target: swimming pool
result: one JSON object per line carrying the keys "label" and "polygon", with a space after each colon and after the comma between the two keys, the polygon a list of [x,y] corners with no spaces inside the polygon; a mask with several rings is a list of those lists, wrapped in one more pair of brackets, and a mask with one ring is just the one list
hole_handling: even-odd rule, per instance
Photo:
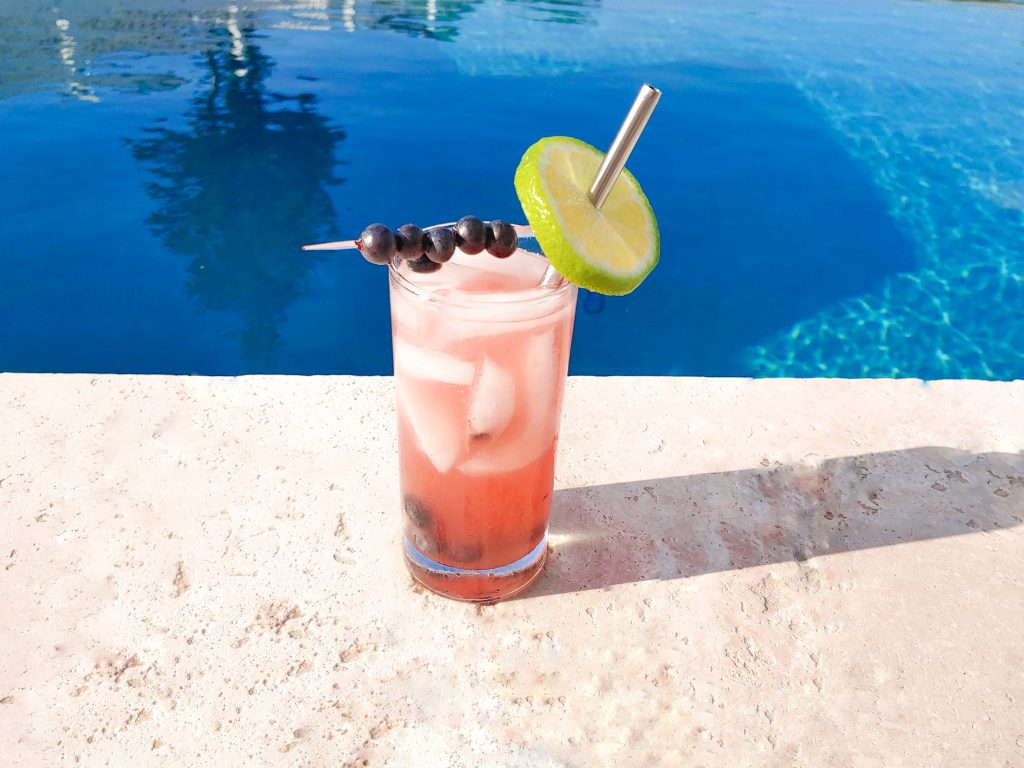
{"label": "swimming pool", "polygon": [[1015,4],[873,1],[853,3],[735,0],[683,3],[648,0],[376,0],[281,0],[231,3],[208,0],[0,0],[0,371],[197,373],[390,373],[391,367],[386,275],[350,252],[314,255],[297,250],[300,243],[354,236],[369,222],[428,224],[471,214],[522,221],[511,178],[522,151],[541,135],[568,134],[606,147],[641,81],[659,85],[665,96],[629,164],[653,203],[662,231],[662,264],[634,294],[621,299],[581,293],[571,362],[572,373],[800,376],[1024,377],[1024,7]]}

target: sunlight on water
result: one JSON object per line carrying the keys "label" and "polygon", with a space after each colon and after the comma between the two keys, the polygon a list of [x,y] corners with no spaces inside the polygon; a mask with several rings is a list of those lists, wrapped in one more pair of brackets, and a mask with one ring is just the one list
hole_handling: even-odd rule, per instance
{"label": "sunlight on water", "polygon": [[[819,64],[794,72],[794,79],[810,101],[818,104],[851,154],[871,168],[874,181],[888,198],[892,215],[917,243],[918,269],[891,278],[874,291],[836,304],[754,349],[752,357],[754,372],[761,375],[915,376],[929,378],[997,378],[1024,375],[1024,211],[1013,195],[1024,179],[1024,95],[1021,62],[1004,59],[1003,52],[1021,44],[1021,9],[1006,9],[1013,15],[961,19],[952,5],[930,28],[909,28],[908,20],[894,18],[886,36],[872,36],[870,46],[848,41],[848,48],[817,46],[811,54]],[[918,42],[912,49],[904,43],[912,33]]]}

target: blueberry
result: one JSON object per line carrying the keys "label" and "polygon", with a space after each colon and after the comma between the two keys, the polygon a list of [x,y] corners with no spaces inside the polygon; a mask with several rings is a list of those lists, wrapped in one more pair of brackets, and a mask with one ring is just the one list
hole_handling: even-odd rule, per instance
{"label": "blueberry", "polygon": [[427,506],[417,498],[411,495],[405,495],[403,498],[403,507],[406,515],[413,524],[420,527],[425,527],[430,525],[433,520],[433,516]]}
{"label": "blueberry", "polygon": [[372,224],[364,229],[359,239],[355,241],[357,247],[366,260],[374,264],[383,265],[389,264],[397,251],[395,237],[389,228],[381,224]]}
{"label": "blueberry", "polygon": [[481,220],[473,216],[463,216],[456,224],[454,230],[456,243],[463,252],[469,255],[474,255],[483,251],[486,246],[486,226]]}
{"label": "blueberry", "polygon": [[437,556],[444,550],[444,535],[443,530],[426,504],[414,496],[406,494],[403,498],[403,507],[406,517],[405,533],[416,549],[423,554],[430,556]]}
{"label": "blueberry", "polygon": [[415,272],[420,273],[431,273],[440,269],[442,265],[429,259],[427,255],[424,254],[419,257],[411,260],[407,262],[410,269]]}
{"label": "blueberry", "polygon": [[518,242],[518,238],[514,228],[511,224],[500,220],[494,220],[489,223],[487,229],[487,251],[492,255],[498,258],[507,258],[515,252]]}
{"label": "blueberry", "polygon": [[425,254],[430,260],[439,264],[443,264],[451,259],[455,249],[455,237],[451,230],[444,228],[429,230],[426,234],[424,240]]}
{"label": "blueberry", "polygon": [[395,236],[398,253],[402,259],[410,261],[420,258],[424,252],[424,233],[420,228],[412,224],[405,224],[398,228]]}

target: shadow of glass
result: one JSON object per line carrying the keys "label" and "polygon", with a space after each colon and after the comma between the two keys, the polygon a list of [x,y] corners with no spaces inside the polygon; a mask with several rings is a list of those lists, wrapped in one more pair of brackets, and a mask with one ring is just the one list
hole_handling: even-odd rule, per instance
{"label": "shadow of glass", "polygon": [[1024,523],[1024,454],[970,453],[950,448],[925,447],[906,450],[829,459],[816,467],[777,465],[744,470],[567,489],[555,492],[550,530],[549,558],[544,575],[523,598],[583,591],[648,580],[667,580],[788,561],[802,561],[818,556],[1008,528]]}

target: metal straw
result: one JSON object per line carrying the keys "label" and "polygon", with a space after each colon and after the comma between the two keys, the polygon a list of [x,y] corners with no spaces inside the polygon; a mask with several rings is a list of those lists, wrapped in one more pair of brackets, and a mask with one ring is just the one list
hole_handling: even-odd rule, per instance
{"label": "metal straw", "polygon": [[[641,87],[627,115],[601,164],[588,192],[588,197],[596,208],[602,208],[656,106],[661,96],[661,91],[645,82]],[[552,265],[548,265],[540,284],[545,287],[553,287],[560,282],[561,276]]]}

